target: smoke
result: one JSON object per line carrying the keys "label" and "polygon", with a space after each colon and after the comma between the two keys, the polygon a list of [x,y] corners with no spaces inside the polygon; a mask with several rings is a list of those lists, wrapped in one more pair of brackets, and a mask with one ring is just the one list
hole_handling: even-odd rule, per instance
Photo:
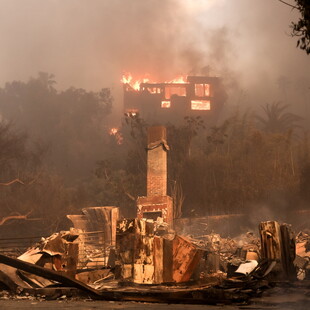
{"label": "smoke", "polygon": [[[76,0],[27,0],[0,0],[0,85],[12,80],[25,80],[41,71],[55,74],[59,88],[80,87],[90,90],[97,90],[103,87],[111,87],[115,92],[120,89],[119,81],[123,71],[131,71],[136,77],[147,73],[156,78],[166,80],[183,73],[199,74],[207,71],[211,74],[222,76],[232,91],[230,103],[252,107],[272,101],[279,100],[294,104],[297,110],[304,114],[305,101],[309,100],[310,84],[309,71],[309,59],[306,54],[295,47],[295,39],[289,36],[289,23],[298,18],[298,13],[277,1],[217,0],[164,0],[94,0],[90,1]],[[290,82],[285,93],[278,87],[277,80],[282,77],[287,78]],[[233,98],[240,98],[240,92],[246,93],[241,102]]]}
{"label": "smoke", "polygon": [[[103,87],[111,88],[117,110],[122,111],[122,89],[120,81],[123,71],[131,72],[136,79],[147,74],[160,81],[170,80],[181,74],[208,74],[222,77],[229,93],[229,97],[224,113],[235,108],[256,109],[266,103],[277,101],[292,105],[293,112],[302,115],[306,121],[310,119],[309,97],[310,93],[309,58],[306,53],[296,48],[296,38],[290,37],[289,23],[298,19],[298,12],[275,0],[97,0],[26,0],[0,0],[0,89],[7,82],[15,80],[27,81],[30,76],[36,77],[39,71],[54,74],[58,89],[63,90],[72,86],[96,92]],[[46,141],[50,138],[54,152],[52,165],[60,165],[60,172],[67,175],[70,181],[88,173],[107,150],[104,144],[105,117],[99,108],[95,122],[89,122],[92,108],[97,107],[96,100],[91,105],[86,97],[79,107],[75,96],[82,92],[70,90],[68,96],[47,98],[40,93],[32,99],[32,93],[27,97],[12,98],[19,104],[17,112],[2,99],[7,109],[23,117],[28,128],[34,127],[30,132],[32,140],[36,133]],[[253,225],[262,220],[273,218],[278,214],[284,214],[288,204],[276,201],[283,209],[277,210],[266,204],[253,207]],[[31,104],[36,103],[37,110]],[[64,132],[58,128],[65,128]]]}
{"label": "smoke", "polygon": [[174,71],[180,41],[187,37],[185,29],[189,23],[189,16],[178,0],[161,1],[151,0],[144,1],[138,0],[121,0],[107,1],[95,0],[91,2],[79,1],[43,1],[31,0],[26,2],[14,1],[2,1],[1,18],[1,46],[5,46],[1,59],[2,74],[1,79],[3,83],[9,78],[34,76],[38,71],[46,71],[54,73],[61,79],[61,86],[67,87],[73,85],[93,89],[108,84],[119,82],[123,70],[131,71],[135,74],[155,73],[159,76]]}

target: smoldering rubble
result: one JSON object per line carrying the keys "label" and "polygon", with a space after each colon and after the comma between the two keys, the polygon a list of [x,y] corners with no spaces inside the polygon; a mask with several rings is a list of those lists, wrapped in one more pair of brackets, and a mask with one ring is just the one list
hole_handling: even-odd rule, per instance
{"label": "smoldering rubble", "polygon": [[[57,232],[40,240],[21,255],[13,255],[11,248],[9,253],[0,254],[0,279],[1,295],[3,299],[35,298],[40,300],[51,299],[89,298],[116,301],[132,301],[166,303],[217,304],[257,305],[261,308],[272,305],[280,307],[296,302],[296,298],[305,305],[309,304],[310,264],[310,231],[306,229],[295,234],[291,225],[271,220],[257,223],[257,231],[245,231],[240,235],[229,237],[223,237],[215,231],[200,230],[194,225],[181,230],[174,216],[173,199],[167,195],[167,144],[165,127],[150,127],[148,134],[147,157],[147,194],[137,199],[137,218],[121,218],[118,206],[102,206],[83,208],[80,214],[66,215],[73,222],[70,230]],[[271,296],[281,296],[285,299],[272,299]]]}
{"label": "smoldering rubble", "polygon": [[[15,298],[52,299],[73,297],[125,301],[216,304],[249,303],[269,292],[284,286],[292,288],[305,289],[309,286],[310,270],[309,260],[310,254],[309,244],[310,240],[309,232],[303,231],[293,236],[290,226],[273,221],[260,223],[258,232],[249,232],[233,238],[223,238],[217,233],[203,235],[198,238],[188,235],[180,235],[160,219],[156,220],[146,219],[125,219],[111,218],[106,223],[105,233],[107,242],[101,241],[101,252],[96,251],[92,244],[85,240],[86,231],[76,228],[56,233],[34,245],[18,258],[0,255],[1,268],[0,281],[2,289],[2,298]],[[111,207],[96,207],[96,213],[111,213]],[[94,256],[101,259],[96,265],[92,264]],[[88,249],[88,263],[85,263],[85,248]],[[289,240],[284,236],[290,236]],[[113,238],[115,234],[115,244]]]}

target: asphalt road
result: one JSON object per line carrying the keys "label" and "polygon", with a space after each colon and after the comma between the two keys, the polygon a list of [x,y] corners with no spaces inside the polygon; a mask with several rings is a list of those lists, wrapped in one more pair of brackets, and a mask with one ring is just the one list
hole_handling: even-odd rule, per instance
{"label": "asphalt road", "polygon": [[148,303],[126,302],[88,301],[90,300],[82,301],[61,301],[57,300],[53,301],[20,300],[0,300],[0,309],[52,309],[59,309],[63,310],[68,309],[86,310],[101,309],[115,310],[122,309],[132,309],[161,310],[163,309],[180,310],[186,309],[191,310],[220,310],[218,309],[227,310],[235,310],[241,308],[237,306],[220,306],[198,305],[168,304],[152,304]]}
{"label": "asphalt road", "polygon": [[131,309],[160,310],[164,309],[179,310],[235,310],[252,310],[257,309],[264,310],[310,310],[310,303],[299,302],[287,304],[280,304],[276,305],[272,304],[256,305],[219,305],[215,306],[207,305],[195,305],[173,304],[154,304],[148,303],[126,302],[99,301],[85,300],[57,300],[49,301],[41,300],[43,301],[33,300],[0,300],[0,309],[37,309],[52,310],[59,309],[63,310],[67,309],[70,310],[74,309],[81,310],[91,310],[95,309],[108,310]]}

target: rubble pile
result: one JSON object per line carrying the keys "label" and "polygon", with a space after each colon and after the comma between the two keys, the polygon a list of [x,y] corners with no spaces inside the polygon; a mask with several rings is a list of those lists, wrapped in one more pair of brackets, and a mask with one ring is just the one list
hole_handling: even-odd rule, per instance
{"label": "rubble pile", "polygon": [[235,272],[241,264],[251,264],[256,266],[260,256],[260,239],[255,236],[253,232],[248,232],[237,237],[233,238],[223,238],[219,234],[212,232],[211,234],[200,236],[194,238],[191,236],[187,236],[191,241],[193,243],[205,251],[205,262],[207,273],[202,271],[200,279],[208,279],[211,274],[222,278],[224,273],[225,277],[237,276]]}
{"label": "rubble pile", "polygon": [[[300,232],[296,238],[296,258],[290,251],[295,245],[289,225],[272,222],[264,222],[259,225],[260,239],[252,231],[233,238],[223,238],[214,231],[210,234],[196,237],[179,235],[160,219],[156,221],[148,219],[124,219],[117,222],[115,237],[116,246],[114,258],[109,258],[110,264],[100,268],[78,269],[79,245],[83,246],[83,231],[73,228],[69,231],[63,231],[42,239],[17,259],[0,255],[0,284],[2,288],[20,296],[35,296],[51,298],[86,296],[97,299],[146,301],[211,303],[215,300],[222,303],[241,302],[248,302],[250,298],[259,296],[274,282],[293,281],[295,272],[291,267],[292,258],[298,271],[298,279],[307,279],[310,256],[310,237],[308,232]],[[100,258],[103,254],[102,247],[88,252],[89,258]],[[11,298],[8,294],[2,291],[3,298]]]}
{"label": "rubble pile", "polygon": [[40,265],[50,269],[66,271],[67,265],[66,258],[69,256],[75,260],[74,265],[74,269],[89,269],[98,267],[98,265],[102,266],[108,259],[107,249],[104,247],[100,247],[96,244],[90,244],[86,242],[85,232],[80,229],[72,228],[68,231],[62,231],[58,233],[55,233],[46,238],[42,237],[40,241],[30,248],[18,258],[22,260]]}
{"label": "rubble pile", "polygon": [[36,244],[25,252],[25,253],[17,258],[21,260],[29,263],[36,264],[42,267],[53,270],[65,272],[69,274],[74,275],[76,271],[77,262],[78,258],[78,247],[79,237],[80,231],[72,228],[70,231],[61,231],[61,232],[52,234],[49,238],[43,238]]}
{"label": "rubble pile", "polygon": [[112,206],[106,206],[104,207],[93,207],[83,208],[80,215],[67,215],[67,217],[72,223],[76,230],[80,231],[79,238],[78,269],[97,269],[109,267],[111,255],[114,255],[116,232],[116,224],[119,217],[119,208]]}
{"label": "rubble pile", "polygon": [[[136,203],[137,217],[119,219],[119,207],[107,206],[88,207],[81,210],[81,214],[67,215],[74,227],[69,230],[57,233],[45,238],[17,258],[0,254],[0,289],[9,291],[17,298],[39,296],[48,299],[59,298],[64,299],[75,296],[87,296],[93,299],[116,301],[131,301],[173,303],[229,304],[234,302],[241,303],[249,303],[251,298],[258,297],[272,285],[297,283],[297,276],[304,284],[309,277],[310,243],[309,232],[299,232],[296,240],[290,225],[271,221],[261,222],[258,227],[258,238],[251,231],[234,238],[225,238],[210,229],[223,224],[231,215],[213,217],[219,225],[209,227],[209,218],[199,224],[189,219],[178,225],[176,221],[176,211],[173,198],[167,195],[167,154],[169,150],[165,126],[156,126],[148,128],[147,163],[147,195],[138,197]],[[242,214],[235,214],[238,224],[242,221]],[[191,231],[191,227],[195,236],[183,233]],[[8,298],[7,294],[3,293],[3,298]],[[224,235],[224,230],[219,230]]]}

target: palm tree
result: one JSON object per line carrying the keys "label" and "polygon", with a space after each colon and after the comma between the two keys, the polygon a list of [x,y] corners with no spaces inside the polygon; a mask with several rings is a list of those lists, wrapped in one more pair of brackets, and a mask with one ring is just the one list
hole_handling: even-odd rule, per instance
{"label": "palm tree", "polygon": [[283,133],[296,128],[301,127],[297,123],[301,121],[303,118],[297,115],[290,112],[284,112],[290,105],[282,105],[281,102],[276,102],[262,106],[265,116],[263,117],[256,114],[256,119],[260,122],[266,132],[277,133]]}

